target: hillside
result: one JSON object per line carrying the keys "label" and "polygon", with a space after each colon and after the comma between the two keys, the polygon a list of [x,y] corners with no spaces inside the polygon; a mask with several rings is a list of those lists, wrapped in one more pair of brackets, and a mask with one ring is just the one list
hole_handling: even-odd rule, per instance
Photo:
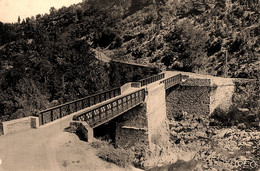
{"label": "hillside", "polygon": [[177,1],[173,0],[162,3],[158,7],[151,5],[122,20],[117,24],[117,28],[121,30],[123,38],[123,42],[120,48],[111,48],[115,57],[122,58],[122,55],[127,60],[141,61],[145,63],[161,63],[170,68],[194,72],[199,70],[202,73],[208,73],[212,75],[225,76],[226,55],[227,57],[227,73],[228,77],[235,77],[254,78],[258,77],[258,72],[260,55],[259,54],[260,50],[259,27],[260,22],[259,13],[260,5],[256,2],[245,4],[239,1],[227,1],[223,0],[209,1]]}
{"label": "hillside", "polygon": [[152,65],[157,67],[197,72],[220,76],[225,76],[225,66],[227,66],[227,77],[259,78],[260,39],[259,32],[259,12],[260,6],[258,1],[252,0],[248,4],[238,0],[198,0],[194,1],[178,0],[146,0],[141,2],[136,0],[107,1],[101,0],[86,0],[81,3],[60,9],[50,8],[50,14],[39,15],[11,24],[0,22],[0,70],[1,76],[0,83],[1,87],[0,110],[1,115],[0,120],[8,120],[26,116],[44,108],[78,98],[117,86],[129,80],[139,79],[150,74],[149,69],[140,69],[135,74],[134,69],[128,69],[118,65],[97,60],[93,49],[97,49],[109,58],[121,61]]}

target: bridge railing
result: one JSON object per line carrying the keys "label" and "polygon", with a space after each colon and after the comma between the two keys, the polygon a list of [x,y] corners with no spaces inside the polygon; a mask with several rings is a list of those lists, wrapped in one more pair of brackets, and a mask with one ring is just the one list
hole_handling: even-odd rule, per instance
{"label": "bridge railing", "polygon": [[143,89],[127,94],[122,97],[120,96],[113,99],[108,100],[103,104],[98,104],[89,108],[85,111],[82,111],[82,113],[77,114],[73,116],[73,120],[81,121],[85,121],[86,122],[93,128],[94,128],[110,120],[123,113],[136,106],[140,104],[144,101],[145,97],[145,89]]}
{"label": "bridge railing", "polygon": [[177,75],[173,76],[164,80],[160,82],[160,84],[164,83],[165,85],[165,89],[167,89],[171,87],[180,83],[181,81],[182,83],[182,79],[188,77],[180,74]]}
{"label": "bridge railing", "polygon": [[96,104],[107,100],[122,94],[120,88],[116,88],[111,90],[97,94],[96,94],[79,99],[74,101],[68,102],[64,104],[60,105],[44,110],[41,111],[37,114],[39,118],[39,125],[43,125],[49,122],[51,122],[59,118],[61,118],[70,114],[76,112],[80,110],[91,106]]}
{"label": "bridge railing", "polygon": [[141,84],[141,86],[144,86],[157,81],[162,79],[165,78],[165,73],[163,73],[153,76],[140,80],[139,81]]}

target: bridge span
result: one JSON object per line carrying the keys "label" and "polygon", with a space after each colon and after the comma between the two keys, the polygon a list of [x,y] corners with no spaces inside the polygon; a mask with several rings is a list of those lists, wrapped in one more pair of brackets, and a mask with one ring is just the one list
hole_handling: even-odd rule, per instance
{"label": "bridge span", "polygon": [[[53,153],[53,142],[49,140],[64,134],[64,129],[72,125],[84,133],[88,141],[92,141],[94,129],[108,122],[114,121],[115,125],[115,143],[120,146],[126,147],[130,147],[137,143],[145,143],[152,149],[156,146],[163,146],[169,137],[168,131],[169,127],[167,117],[179,111],[184,111],[189,113],[198,114],[198,113],[209,114],[217,107],[228,108],[234,87],[231,79],[225,79],[224,83],[222,78],[218,78],[206,76],[196,76],[187,73],[173,72],[165,72],[154,76],[140,80],[137,82],[131,82],[117,88],[70,102],[48,109],[41,111],[29,121],[25,119],[20,122],[12,121],[6,125],[3,124],[5,136],[0,136],[0,157],[3,161],[3,168],[16,170],[20,168],[24,168],[23,163],[31,163],[31,166],[26,166],[26,170],[37,170],[37,168],[53,169],[57,168],[57,163],[50,161],[55,159],[48,154]],[[30,129],[33,123],[37,129],[31,129],[24,132],[15,133],[17,127],[29,125]],[[38,161],[38,163],[32,163],[36,158],[43,159]],[[50,141],[52,148],[48,149]],[[53,163],[46,167],[46,163]],[[16,162],[16,165],[11,164]]]}

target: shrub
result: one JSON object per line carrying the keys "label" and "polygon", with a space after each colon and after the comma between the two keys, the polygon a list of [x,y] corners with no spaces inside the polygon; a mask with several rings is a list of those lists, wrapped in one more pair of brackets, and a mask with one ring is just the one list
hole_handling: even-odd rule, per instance
{"label": "shrub", "polygon": [[126,150],[122,148],[114,148],[112,144],[109,143],[111,142],[98,140],[91,144],[92,147],[100,149],[99,150],[97,156],[105,161],[113,163],[121,167],[125,167],[124,168],[133,164],[134,158],[133,152],[129,150]]}
{"label": "shrub", "polygon": [[134,155],[134,159],[133,164],[137,167],[143,168],[146,160],[148,159],[151,154],[149,149],[147,145],[143,143],[137,143],[133,148],[132,146],[132,150]]}
{"label": "shrub", "polygon": [[240,129],[250,128],[254,127],[256,128],[258,127],[257,122],[258,124],[258,119],[256,115],[253,115],[249,112],[244,112],[238,109],[240,108],[236,107],[238,106],[232,105],[227,112],[219,108],[216,108],[210,117],[214,119],[214,122],[211,122],[211,125],[214,126],[236,126]]}
{"label": "shrub", "polygon": [[134,157],[133,156],[132,152],[129,151],[122,148],[115,148],[111,145],[107,148],[102,148],[98,153],[98,157],[100,157],[102,159],[115,164],[121,167],[125,167],[124,168],[133,164]]}
{"label": "shrub", "polygon": [[101,148],[105,148],[106,147],[107,149],[110,145],[110,141],[102,141],[98,139],[95,140],[95,141],[91,143],[91,147],[99,149]]}

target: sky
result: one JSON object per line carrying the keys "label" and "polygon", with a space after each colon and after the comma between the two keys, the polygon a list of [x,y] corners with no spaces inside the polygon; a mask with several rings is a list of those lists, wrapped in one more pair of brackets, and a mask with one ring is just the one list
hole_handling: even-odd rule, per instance
{"label": "sky", "polygon": [[62,7],[63,6],[68,6],[72,4],[76,4],[80,2],[82,2],[82,0],[0,0],[0,21],[6,23],[18,22],[18,16],[20,16],[22,21],[22,19],[24,19],[28,17],[35,16],[38,14],[42,14],[49,13],[49,11],[50,7],[54,7],[57,9]]}

